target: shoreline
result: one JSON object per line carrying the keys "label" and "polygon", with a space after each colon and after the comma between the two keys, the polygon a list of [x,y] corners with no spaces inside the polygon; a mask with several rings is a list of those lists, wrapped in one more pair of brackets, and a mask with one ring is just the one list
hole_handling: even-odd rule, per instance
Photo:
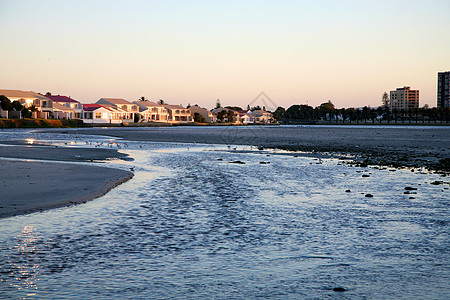
{"label": "shoreline", "polygon": [[[126,158],[126,155],[119,153],[115,150],[103,149],[75,148],[56,147],[36,145],[19,145],[3,140],[0,144],[0,218],[4,218],[33,213],[56,208],[66,207],[83,203],[102,196],[115,187],[131,179],[135,175],[128,171],[101,166],[78,164],[73,162],[99,161],[115,158]],[[38,159],[31,162],[27,159]]]}
{"label": "shoreline", "polygon": [[[320,127],[312,126],[275,126],[271,127],[253,126],[245,127],[235,126],[227,127],[200,127],[140,128],[105,128],[73,129],[64,133],[97,135],[110,136],[132,141],[175,142],[188,143],[239,145],[251,145],[266,148],[281,149],[291,151],[316,152],[342,154],[355,156],[354,164],[362,166],[367,165],[379,165],[386,166],[419,168],[423,167],[446,174],[450,173],[450,136],[448,127],[396,127],[363,126],[359,127],[347,126],[324,126]],[[59,131],[54,132],[63,133]]]}

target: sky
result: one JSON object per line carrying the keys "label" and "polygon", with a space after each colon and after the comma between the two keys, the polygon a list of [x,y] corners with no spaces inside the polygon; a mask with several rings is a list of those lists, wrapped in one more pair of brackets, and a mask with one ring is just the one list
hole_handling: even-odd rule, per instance
{"label": "sky", "polygon": [[[103,97],[116,97],[133,101],[142,96],[155,101],[161,99],[170,104],[197,104],[211,109],[219,98],[222,105],[235,105],[243,107],[263,102],[273,106],[289,107],[294,104],[306,104],[316,106],[330,100],[338,107],[380,106],[383,93],[405,86],[420,90],[420,105],[436,106],[437,71],[450,71],[450,0],[395,1],[373,0],[344,1],[334,0],[223,1],[171,0],[162,1],[30,0],[0,0],[0,89],[15,89],[65,95],[85,103],[93,103]],[[267,99],[257,98],[263,91]]]}

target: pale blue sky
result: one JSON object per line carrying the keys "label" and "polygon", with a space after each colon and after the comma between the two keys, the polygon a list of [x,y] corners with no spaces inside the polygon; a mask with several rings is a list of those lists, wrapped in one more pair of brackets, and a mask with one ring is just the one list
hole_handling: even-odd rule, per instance
{"label": "pale blue sky", "polygon": [[217,98],[224,104],[247,106],[262,90],[278,105],[288,107],[293,104],[307,103],[314,106],[331,99],[337,107],[379,106],[383,92],[407,85],[420,90],[420,105],[436,106],[436,80],[438,71],[450,71],[450,0],[410,1],[325,1],[79,1],[46,1],[0,0],[0,88],[29,90],[69,95],[85,103],[94,102],[101,97],[121,97],[132,101],[143,95],[152,100],[162,99],[175,104],[197,103],[209,107],[213,107]]}

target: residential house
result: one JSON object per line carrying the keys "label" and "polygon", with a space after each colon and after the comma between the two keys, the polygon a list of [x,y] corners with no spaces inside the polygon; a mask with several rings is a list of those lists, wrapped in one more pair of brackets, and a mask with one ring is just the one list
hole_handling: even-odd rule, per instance
{"label": "residential house", "polygon": [[33,104],[36,110],[33,114],[33,118],[41,118],[45,119],[49,118],[53,118],[53,104],[52,100],[40,94],[30,91],[12,90],[0,89],[0,95],[3,95],[8,98],[11,102],[18,101],[23,105],[29,109]]}
{"label": "residential house", "polygon": [[238,111],[237,111],[239,115],[239,122],[243,124],[251,124],[255,123],[255,117],[249,112],[251,111],[245,110],[240,110]]}
{"label": "residential house", "polygon": [[169,114],[169,120],[167,120],[171,123],[186,123],[193,122],[192,116],[190,110],[179,105],[172,105],[164,104],[163,106],[166,108]]}
{"label": "residential house", "polygon": [[90,124],[107,124],[105,123],[113,124],[117,124],[122,123],[123,119],[127,113],[121,109],[115,107],[111,105],[89,104],[83,104],[83,122]]}
{"label": "residential house", "polygon": [[250,114],[254,117],[254,122],[257,123],[264,123],[266,124],[275,122],[272,114],[263,110],[255,110],[249,113]]}
{"label": "residential house", "polygon": [[58,119],[73,119],[73,117],[72,117],[75,113],[76,112],[72,109],[68,107],[57,102],[54,102],[53,105],[53,118]]}
{"label": "residential house", "polygon": [[128,122],[126,123],[134,122],[135,118],[135,115],[139,113],[139,109],[137,105],[128,101],[124,99],[118,98],[100,98],[96,103],[96,104],[105,105],[109,105],[121,110],[125,113],[122,122]]}
{"label": "residential house", "polygon": [[193,117],[194,117],[196,113],[203,117],[206,123],[211,123],[216,122],[217,118],[216,117],[212,112],[205,108],[199,107],[198,105],[194,105],[189,108]]}
{"label": "residential house", "polygon": [[[57,111],[62,111],[66,114],[63,118],[72,119],[81,119],[82,117],[83,106],[79,101],[75,100],[70,97],[58,95],[53,95],[46,93],[46,97],[52,100],[54,105],[54,110]],[[61,105],[63,106],[65,107],[61,107]]]}
{"label": "residential house", "polygon": [[165,123],[169,121],[169,112],[164,106],[151,101],[133,101],[133,103],[137,105],[139,109],[140,117],[141,115],[141,122],[163,122]]}

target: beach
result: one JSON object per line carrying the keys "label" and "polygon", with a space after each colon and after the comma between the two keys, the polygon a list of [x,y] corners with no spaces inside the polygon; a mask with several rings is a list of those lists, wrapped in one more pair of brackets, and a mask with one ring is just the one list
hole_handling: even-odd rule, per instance
{"label": "beach", "polygon": [[30,213],[83,203],[103,195],[119,184],[128,180],[134,176],[132,172],[105,167],[82,164],[75,164],[75,162],[82,162],[101,161],[109,159],[127,158],[116,150],[106,149],[72,148],[41,145],[31,145],[21,142],[1,141],[0,146],[0,184],[1,188],[0,207],[0,218]]}
{"label": "beach", "polygon": [[[450,135],[445,127],[392,127],[312,126],[248,126],[244,127],[230,126],[202,127],[99,128],[41,131],[53,134],[109,136],[129,141],[158,142],[202,144],[253,145],[262,148],[276,148],[294,151],[303,151],[311,153],[343,154],[352,154],[354,159],[348,162],[363,165],[386,165],[400,167],[425,167],[442,172],[448,172],[448,160],[450,156]],[[99,197],[115,186],[131,178],[133,174],[127,171],[90,165],[70,164],[76,162],[97,162],[112,159],[127,159],[127,156],[114,149],[104,149],[56,146],[39,144],[30,144],[25,141],[1,140],[0,157],[15,160],[2,160],[0,166],[2,193],[0,205],[0,217],[6,217],[76,204]]]}
{"label": "beach", "polygon": [[334,126],[236,126],[186,127],[154,128],[101,128],[77,129],[69,132],[78,134],[105,135],[135,141],[173,142],[215,144],[238,145],[252,145],[267,148],[276,148],[295,151],[317,152],[326,152],[350,154],[358,157],[357,162],[364,162],[368,164],[387,165],[411,167],[426,167],[439,170],[448,171],[450,154],[450,140],[449,127],[401,126]]}

